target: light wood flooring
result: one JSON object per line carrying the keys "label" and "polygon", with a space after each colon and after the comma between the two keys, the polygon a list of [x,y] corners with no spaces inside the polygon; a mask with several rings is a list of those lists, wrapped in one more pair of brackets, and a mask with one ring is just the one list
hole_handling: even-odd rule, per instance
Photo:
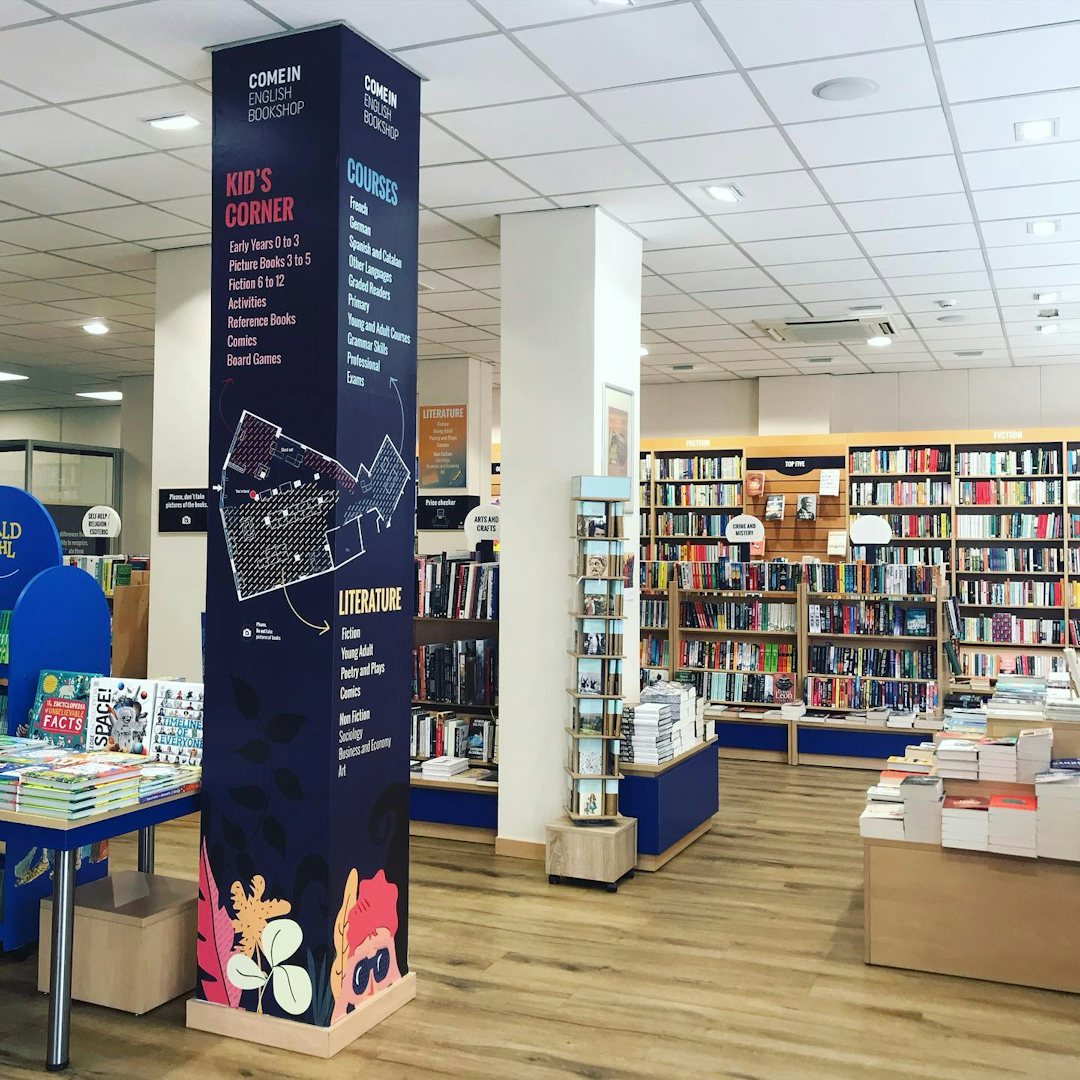
{"label": "light wood flooring", "polygon": [[[72,1076],[84,1080],[207,1080],[211,1078],[415,1080],[431,1077],[514,1078],[755,1078],[761,1080],[1060,1078],[1080,1078],[1080,997],[864,966],[862,959],[862,856],[856,821],[871,773],[725,761],[721,777],[721,808],[711,833],[655,875],[639,874],[616,894],[573,886],[550,886],[537,863],[495,857],[488,848],[432,839],[413,841],[412,967],[418,974],[418,999],[329,1063],[186,1031],[181,1000],[139,1019],[78,1003],[73,1009]],[[35,963],[0,965],[0,1078],[40,1076],[47,1004],[34,990]],[[158,830],[158,871],[196,876],[196,828],[191,821]],[[128,839],[113,845],[114,866],[134,866],[134,844]]]}

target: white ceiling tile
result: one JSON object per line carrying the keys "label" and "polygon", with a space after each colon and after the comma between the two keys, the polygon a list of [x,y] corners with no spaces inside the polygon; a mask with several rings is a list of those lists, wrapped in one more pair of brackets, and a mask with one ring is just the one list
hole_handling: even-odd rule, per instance
{"label": "white ceiling tile", "polygon": [[146,149],[132,139],[116,134],[61,109],[34,109],[28,112],[9,112],[0,117],[0,146],[17,156],[41,165],[65,165],[75,162],[117,157],[126,153],[138,153]]}
{"label": "white ceiling tile", "polygon": [[689,292],[735,289],[736,290],[766,286],[772,284],[764,271],[754,267],[750,268],[708,271],[673,275],[667,275],[672,283]]}
{"label": "white ceiling tile", "polygon": [[425,167],[420,170],[420,202],[429,207],[439,207],[473,203],[480,201],[503,201],[532,196],[534,192],[491,162],[484,161]]}
{"label": "white ceiling tile", "polygon": [[[860,313],[850,311],[851,306],[846,299],[815,302],[807,304],[811,314],[816,317],[852,317]],[[883,288],[881,293],[871,299],[860,298],[859,304],[878,303],[889,313],[889,319],[896,326],[904,326],[908,325],[905,317],[894,313],[895,303]]]}
{"label": "white ceiling tile", "polygon": [[771,120],[739,73],[728,73],[600,91],[585,95],[584,100],[592,108],[625,139],[631,142],[698,135],[771,125]]}
{"label": "white ceiling tile", "polygon": [[5,176],[0,176],[0,200],[37,213],[55,214],[123,205],[129,202],[127,198],[52,171],[36,171]]}
{"label": "white ceiling tile", "polygon": [[965,195],[960,193],[906,198],[899,198],[842,203],[837,207],[852,229],[861,232],[878,229],[893,229],[966,223],[971,223],[971,212]]}
{"label": "white ceiling tile", "polygon": [[[145,296],[153,295],[155,288],[153,284],[118,273],[102,273],[91,270],[90,274],[83,274],[69,282],[70,286],[98,296],[110,296],[121,297],[138,294]],[[130,302],[136,302],[133,298]]]}
{"label": "white ceiling tile", "polygon": [[642,319],[642,324],[650,329],[658,331],[695,326],[724,325],[724,319],[716,313],[705,309],[700,308],[683,312],[670,312],[644,313]]}
{"label": "white ceiling tile", "polygon": [[700,306],[695,299],[677,292],[662,294],[643,294],[641,304],[642,313],[667,312],[698,310]]}
{"label": "white ceiling tile", "polygon": [[613,146],[604,148],[511,158],[500,162],[506,169],[545,195],[566,194],[599,189],[614,176],[627,185],[647,185],[657,182],[656,174],[629,150],[621,146]]}
{"label": "white ceiling tile", "polygon": [[43,19],[47,17],[46,12],[24,0],[5,0],[4,4],[0,6],[0,27],[8,27]]}
{"label": "white ceiling tile", "polygon": [[0,257],[0,270],[32,278],[45,279],[63,278],[96,273],[94,268],[52,254],[33,253]]}
{"label": "white ceiling tile", "polygon": [[730,321],[737,324],[745,331],[750,332],[757,329],[749,325],[755,320],[765,320],[799,318],[806,317],[806,310],[800,305],[789,302],[785,304],[737,307],[728,307],[723,310],[723,316]]}
{"label": "white ceiling tile", "polygon": [[424,271],[419,274],[419,283],[421,287],[419,295],[420,299],[428,292],[445,292],[460,291],[470,287],[452,277],[432,271]]}
{"label": "white ceiling tile", "polygon": [[[60,284],[38,280],[8,283],[0,287],[0,296],[4,297],[0,303],[0,315],[3,315],[4,308],[11,306],[12,302],[49,303],[58,300],[86,297],[86,292]],[[10,323],[15,321],[5,316],[3,321]]]}
{"label": "white ceiling tile", "polygon": [[967,249],[878,256],[874,260],[879,273],[888,279],[915,275],[961,273],[971,271],[983,271],[987,267],[980,249]]}
{"label": "white ceiling tile", "polygon": [[62,215],[65,221],[127,241],[146,241],[148,246],[157,246],[148,242],[185,235],[200,234],[204,231],[201,226],[151,207],[135,205],[121,208],[95,210]]}
{"label": "white ceiling tile", "polygon": [[745,67],[778,64],[832,55],[919,44],[923,37],[916,11],[906,0],[876,0],[872,5],[860,0],[817,0],[812,4],[793,4],[786,0],[755,0],[751,5],[739,0],[705,0],[704,6]]}
{"label": "white ceiling tile", "polygon": [[740,351],[752,344],[751,340],[736,327],[728,325],[713,325],[670,329],[664,333],[674,341],[691,348]]}
{"label": "white ceiling tile", "polygon": [[181,148],[171,152],[177,157],[202,169],[207,172],[211,172],[212,164],[212,149],[210,145],[204,145],[195,147]]}
{"label": "white ceiling tile", "polygon": [[1019,216],[1041,217],[1080,212],[1080,180],[1068,183],[1041,184],[1034,186],[1002,190],[979,191],[972,193],[980,221],[1015,218]]}
{"label": "white ceiling tile", "polygon": [[[854,240],[847,234],[830,235],[748,242],[744,243],[744,249],[759,264],[769,266],[790,263],[803,263],[809,260],[834,260],[859,259],[861,254]],[[861,271],[851,277],[862,277]]]}
{"label": "white ceiling tile", "polygon": [[[719,176],[739,176],[799,169],[800,164],[775,127],[641,143],[637,149],[671,181],[713,181]],[[730,171],[733,163],[738,172]]]}
{"label": "white ceiling tile", "polygon": [[422,334],[426,330],[431,329],[446,328],[463,325],[453,318],[442,313],[420,309],[417,318],[418,331]]}
{"label": "white ceiling tile", "polygon": [[823,205],[779,210],[727,214],[714,220],[735,241],[741,243],[748,241],[780,239],[795,237],[817,236],[844,232],[844,225],[831,207]]}
{"label": "white ceiling tile", "polygon": [[[756,70],[750,75],[781,124],[935,106],[940,105],[940,99],[926,47],[919,47]],[[869,97],[845,101],[827,101],[812,95],[813,88],[823,82],[842,77],[869,78],[879,84],[879,90]],[[757,10],[755,5],[747,5],[747,11]],[[849,51],[841,45],[838,51]]]}
{"label": "white ceiling tile", "polygon": [[795,299],[803,303],[846,300],[852,301],[867,300],[879,297],[883,290],[882,282],[876,278],[857,281],[838,281],[816,284],[803,284],[791,286],[788,290]]}
{"label": "white ceiling tile", "polygon": [[[1031,243],[1008,247],[998,247],[988,251],[991,267],[994,271],[1014,268],[1029,267],[1052,267],[1080,262],[1080,241],[1074,240],[1053,244]],[[0,227],[0,239],[3,239],[2,227]]]}
{"label": "white ceiling tile", "polygon": [[951,109],[960,148],[968,152],[995,149],[1005,149],[1017,146],[1014,127],[1017,122],[1049,119],[1058,121],[1057,139],[1070,140],[1080,138],[1080,90],[1069,90],[1057,92],[1013,97],[956,105]]}
{"label": "white ceiling tile", "polygon": [[912,160],[848,165],[817,169],[815,173],[834,202],[845,202],[863,199],[886,199],[938,194],[962,191],[962,184],[955,158],[950,155]]}
{"label": "white ceiling tile", "polygon": [[424,166],[475,161],[481,158],[480,153],[467,147],[458,139],[448,133],[426,118],[422,118],[420,132],[420,164]]}
{"label": "white ceiling tile", "polygon": [[[997,293],[1007,321],[1022,317],[1031,317],[1042,305],[1035,298],[1033,289],[1025,288],[1000,288]],[[1070,317],[1077,317],[1077,312],[1072,309],[1074,305],[1080,305],[1080,285],[1066,285],[1055,289],[1059,294],[1059,299],[1055,305]]]}
{"label": "white ceiling tile", "polygon": [[777,304],[782,305],[791,304],[791,297],[781,288],[770,282],[761,287],[742,288],[725,285],[720,286],[718,291],[708,290],[695,292],[694,299],[708,307],[726,313],[726,309]]}
{"label": "white ceiling tile", "polygon": [[697,216],[694,208],[669,186],[660,185],[623,189],[587,191],[571,195],[556,196],[554,201],[563,207],[589,205],[598,205],[626,224],[652,220],[667,220],[676,218]]}
{"label": "white ceiling tile", "polygon": [[[863,257],[839,260],[826,260],[770,267],[769,271],[782,286],[832,282],[856,282],[868,279],[874,275],[874,268]],[[779,244],[784,242],[770,242]]]}
{"label": "white ceiling tile", "polygon": [[[452,206],[440,211],[442,215],[463,227],[484,237],[494,237],[500,234],[499,215],[532,211],[550,208],[550,203],[546,200],[534,197],[520,200],[507,200],[483,203]],[[465,238],[435,236],[432,240]]]}
{"label": "white ceiling tile", "polygon": [[1025,245],[1049,245],[1073,242],[1080,234],[1080,213],[1071,215],[1053,215],[1053,220],[1058,221],[1060,231],[1050,236],[1042,237],[1034,237],[1028,230],[1029,218],[1025,218],[985,221],[980,225],[987,248],[994,247]]}
{"label": "white ceiling tile", "polygon": [[1018,355],[1014,352],[1014,362],[1016,367],[1035,366],[1046,366],[1069,365],[1080,363],[1080,349],[1073,349],[1059,356],[1051,356],[1040,354],[1036,356]]}
{"label": "white ceiling tile", "polygon": [[[620,13],[617,5],[598,5],[592,0],[478,0],[480,7],[499,23],[510,28],[539,25],[571,19],[592,16],[599,18]],[[643,7],[653,4],[667,2],[667,0],[638,0],[634,6]]]}
{"label": "white ceiling tile", "polygon": [[791,125],[787,132],[809,166],[814,167],[860,162],[939,155],[952,153],[953,147],[942,109],[937,107],[879,115],[859,116]]}
{"label": "white ceiling tile", "polygon": [[447,276],[458,281],[467,287],[473,289],[494,290],[500,286],[501,278],[500,265],[491,265],[464,267],[460,267],[449,270]]}
{"label": "white ceiling tile", "polygon": [[1059,290],[1062,286],[1080,284],[1080,265],[1073,264],[1064,266],[1023,268],[995,270],[993,274],[995,284],[1000,289],[1026,289],[1042,291]]}
{"label": "white ceiling tile", "polygon": [[[209,143],[211,130],[211,96],[198,88],[179,83],[158,89],[98,99],[68,106],[69,111],[157,149],[166,150]],[[151,127],[148,120],[182,113],[189,115],[200,121],[200,125],[184,131],[167,131]],[[71,160],[88,160],[114,155],[101,153]],[[146,147],[135,147],[122,153],[139,153]]]}
{"label": "white ceiling tile", "polygon": [[992,4],[983,0],[926,0],[925,4],[932,34],[936,40],[994,33],[1001,31],[1067,21],[1077,18],[1075,0],[993,0]]}
{"label": "white ceiling tile", "polygon": [[948,251],[978,247],[979,239],[976,229],[970,223],[932,227],[893,229],[859,233],[859,241],[871,257],[898,255],[921,252]]}
{"label": "white ceiling tile", "polygon": [[493,31],[494,25],[465,0],[409,0],[408,4],[397,0],[365,0],[361,3],[342,4],[341,0],[260,0],[260,5],[294,28],[317,25],[346,18],[351,25],[384,48],[391,49]]}
{"label": "white ceiling tile", "polygon": [[964,317],[965,323],[959,324],[960,329],[999,322],[998,310],[994,307],[978,308],[956,306],[958,307],[946,310],[942,309],[914,312],[910,316],[910,323],[917,328],[936,328],[949,325],[940,323],[941,317],[958,316]]}
{"label": "white ceiling tile", "polygon": [[895,292],[902,290],[911,294],[939,291],[942,296],[949,296],[957,292],[990,289],[989,275],[984,271],[973,271],[945,274],[901,275],[889,280]]}
{"label": "white ceiling tile", "polygon": [[[734,204],[721,202],[707,194],[702,183],[675,185],[710,216],[715,216],[722,225],[724,219],[731,215],[825,204],[826,200],[808,171],[796,171],[759,175],[739,176],[737,185],[746,198]],[[708,183],[726,183],[731,177],[713,177]]]}
{"label": "white ceiling tile", "polygon": [[204,78],[211,75],[211,57],[206,47],[281,32],[281,25],[242,0],[184,0],[183,5],[170,0],[152,0],[152,2],[94,13],[76,18],[75,23],[186,79]]}
{"label": "white ceiling tile", "polygon": [[948,97],[954,102],[1069,88],[1076,84],[1075,58],[1080,47],[1080,23],[1024,30],[1003,34],[947,42],[938,46],[937,53]]}
{"label": "white ceiling tile", "polygon": [[[957,314],[984,308],[991,308],[994,304],[994,294],[988,288],[980,291],[952,291],[925,293],[905,292],[897,288],[896,295],[904,311],[909,313],[930,312],[941,314],[948,310],[954,310]],[[942,309],[937,301],[942,299],[951,299],[956,301],[956,309]]]}
{"label": "white ceiling tile", "polygon": [[100,268],[118,271],[135,271],[151,269],[155,266],[155,257],[153,253],[141,247],[131,244],[114,243],[95,247],[81,247],[72,251],[59,250],[54,254],[69,255],[77,261],[90,264]]}
{"label": "white ceiling tile", "polygon": [[[745,267],[751,266],[750,260],[732,244],[718,244],[711,246],[695,246],[665,250],[652,250],[644,256],[644,265],[658,274],[666,274]],[[0,238],[4,237],[0,225]]]}
{"label": "white ceiling tile", "polygon": [[34,164],[21,158],[0,151],[0,175],[12,174],[29,171],[37,168]]}
{"label": "white ceiling tile", "polygon": [[160,209],[197,223],[209,228],[212,223],[212,213],[211,196],[207,194],[198,196],[167,200],[156,201],[155,205]]}
{"label": "white ceiling tile", "polygon": [[0,224],[0,242],[17,245],[38,251],[54,251],[60,248],[99,244],[103,241],[100,235],[60,221],[44,217],[35,217]]}
{"label": "white ceiling tile", "polygon": [[496,158],[607,146],[614,144],[617,139],[571,97],[560,97],[440,114],[437,121],[456,135],[489,157]]}
{"label": "white ceiling tile", "polygon": [[[575,92],[732,70],[732,64],[700,15],[689,4],[654,8],[636,9],[601,19],[589,19],[519,31],[516,37]],[[672,47],[657,47],[660,42],[672,43]]]}
{"label": "white ceiling tile", "polygon": [[139,201],[149,202],[210,194],[210,178],[206,173],[192,165],[177,160],[169,154],[160,152],[66,167],[64,172],[68,175]]}
{"label": "white ceiling tile", "polygon": [[461,267],[497,264],[499,260],[499,247],[485,240],[471,239],[459,241],[420,245],[419,256],[422,265],[435,270]]}
{"label": "white ceiling tile", "polygon": [[1004,334],[995,311],[991,322],[955,325],[930,325],[919,328],[919,334],[931,348],[941,348],[940,342],[959,341],[958,349],[965,347],[968,342],[977,340],[983,342],[995,341],[999,347],[1004,345]]}
{"label": "white ceiling tile", "polygon": [[51,102],[62,102],[150,88],[169,82],[169,77],[153,67],[65,22],[53,21],[0,31],[0,53],[3,57],[3,78],[6,83]]}
{"label": "white ceiling tile", "polygon": [[37,99],[6,86],[0,86],[0,113],[16,110],[28,109],[33,108],[41,104]]}
{"label": "white ceiling tile", "polygon": [[1080,142],[1024,146],[1012,149],[984,151],[964,154],[964,162],[972,190],[1069,181],[1080,175]]}
{"label": "white ceiling tile", "polygon": [[703,217],[637,223],[634,228],[643,237],[645,251],[675,247],[689,247],[713,245],[724,238],[710,219]]}
{"label": "white ceiling tile", "polygon": [[421,210],[419,214],[419,236],[421,242],[434,242],[469,238],[469,233],[460,226],[449,221],[433,211]]}

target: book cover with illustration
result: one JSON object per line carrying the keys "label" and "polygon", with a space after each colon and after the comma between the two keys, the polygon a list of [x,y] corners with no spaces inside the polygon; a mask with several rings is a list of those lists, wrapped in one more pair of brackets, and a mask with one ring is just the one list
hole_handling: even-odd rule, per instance
{"label": "book cover with illustration", "polygon": [[149,680],[98,677],[92,681],[88,719],[87,748],[92,751],[114,751],[144,755],[148,753],[148,731],[154,712],[156,692],[156,682]]}
{"label": "book cover with illustration", "polygon": [[577,773],[589,776],[600,776],[603,772],[604,744],[603,740],[582,739],[577,741],[577,761],[571,764]]}
{"label": "book cover with illustration", "polygon": [[579,815],[585,817],[599,817],[604,815],[603,780],[597,779],[595,780],[577,780],[576,785],[577,803],[576,810]]}
{"label": "book cover with illustration", "polygon": [[746,474],[746,495],[751,498],[759,497],[766,492],[766,478],[764,472],[756,471],[751,471]]}
{"label": "book cover with illustration", "polygon": [[153,716],[148,735],[149,756],[152,760],[168,764],[202,765],[203,747],[203,685],[198,683],[161,681],[157,685]]}
{"label": "book cover with illustration", "polygon": [[784,518],[785,504],[785,494],[774,494],[766,497],[765,521],[782,521]]}
{"label": "book cover with illustration", "polygon": [[29,720],[29,737],[43,739],[56,746],[74,749],[85,749],[88,710],[93,674],[51,670],[45,669],[40,673],[34,705]]}

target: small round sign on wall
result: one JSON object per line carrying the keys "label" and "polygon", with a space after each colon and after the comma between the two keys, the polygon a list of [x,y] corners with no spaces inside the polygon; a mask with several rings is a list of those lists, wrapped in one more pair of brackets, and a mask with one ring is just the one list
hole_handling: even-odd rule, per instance
{"label": "small round sign on wall", "polygon": [[119,535],[121,528],[121,519],[119,513],[112,507],[105,505],[100,505],[88,509],[84,515],[82,523],[82,532],[85,537],[92,538],[114,538]]}
{"label": "small round sign on wall", "polygon": [[476,507],[470,511],[465,520],[464,527],[467,540],[470,546],[475,546],[482,541],[498,542],[501,538],[500,533],[500,509],[497,505],[487,504]]}
{"label": "small round sign on wall", "polygon": [[882,545],[887,544],[892,540],[893,534],[891,526],[887,519],[879,515],[862,515],[857,517],[852,521],[849,531],[850,539],[853,544],[874,545]]}
{"label": "small round sign on wall", "polygon": [[760,519],[752,515],[742,514],[731,519],[728,523],[725,530],[725,538],[730,543],[753,543],[765,540],[765,526]]}

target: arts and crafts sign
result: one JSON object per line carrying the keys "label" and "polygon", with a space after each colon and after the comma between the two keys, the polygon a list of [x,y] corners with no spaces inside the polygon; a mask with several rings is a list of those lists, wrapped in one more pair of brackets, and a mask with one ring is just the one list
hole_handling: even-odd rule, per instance
{"label": "arts and crafts sign", "polygon": [[467,405],[447,405],[421,406],[419,410],[419,463],[421,488],[449,489],[466,487],[467,473]]}
{"label": "arts and crafts sign", "polygon": [[[419,77],[344,26],[336,25],[224,49],[214,53],[213,212],[210,445],[208,482],[204,800],[201,845],[197,998],[204,1002],[324,1027],[343,1019],[408,972],[408,829],[415,469]],[[171,497],[163,512],[186,514],[197,511]]]}

